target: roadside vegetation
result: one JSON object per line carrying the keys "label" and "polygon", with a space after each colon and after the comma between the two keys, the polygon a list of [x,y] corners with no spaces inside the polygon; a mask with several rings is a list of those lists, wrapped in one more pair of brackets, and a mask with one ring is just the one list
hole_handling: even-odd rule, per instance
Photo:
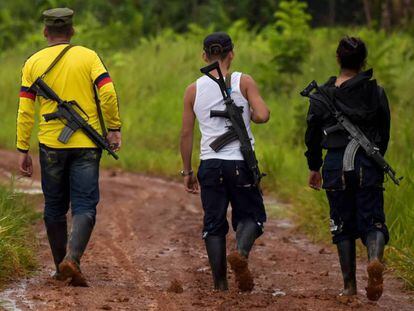
{"label": "roadside vegetation", "polygon": [[33,270],[36,265],[34,253],[36,245],[36,241],[33,232],[32,226],[39,217],[38,213],[35,212],[33,207],[23,195],[16,194],[3,186],[0,186],[0,289],[7,282],[22,276]]}
{"label": "roadside vegetation", "polygon": [[[405,177],[399,188],[388,181],[385,185],[387,221],[391,234],[390,245],[387,250],[389,263],[410,287],[414,287],[414,179],[413,126],[414,106],[410,103],[414,95],[414,43],[409,32],[395,32],[387,33],[383,30],[361,27],[347,27],[313,28],[309,27],[310,17],[305,11],[305,4],[295,1],[282,1],[276,14],[268,25],[257,29],[252,29],[246,20],[238,20],[225,27],[234,39],[236,57],[233,69],[251,74],[258,82],[264,97],[271,109],[271,120],[267,125],[254,126],[258,156],[262,169],[268,176],[262,180],[266,192],[293,203],[294,208],[288,212],[301,228],[316,240],[329,241],[329,215],[324,193],[310,190],[307,186],[307,168],[304,153],[303,139],[308,102],[299,96],[299,92],[313,79],[322,82],[338,72],[335,56],[336,45],[343,35],[359,36],[368,43],[369,57],[367,68],[373,67],[375,77],[386,90],[389,98],[392,112],[392,129],[390,146],[386,157],[400,175]],[[128,170],[172,177],[177,176],[181,166],[178,145],[181,125],[182,97],[186,86],[200,76],[202,41],[205,35],[217,28],[189,24],[185,33],[166,28],[149,37],[138,36],[132,40],[134,44],[129,49],[94,45],[81,27],[80,36],[74,38],[74,43],[97,47],[110,71],[119,95],[123,122],[123,149],[118,163],[106,156],[103,163],[108,167],[120,167]],[[20,76],[19,69],[33,50],[33,46],[40,46],[41,32],[32,35],[34,40],[31,46],[26,43],[3,52],[0,58],[2,69],[0,73],[0,113],[2,117],[2,130],[0,134],[0,146],[14,149],[15,123]],[[196,168],[199,155],[195,152],[193,161]],[[27,222],[20,222],[19,226],[26,228]],[[0,209],[0,220],[6,215]],[[36,149],[36,137],[32,144]]]}

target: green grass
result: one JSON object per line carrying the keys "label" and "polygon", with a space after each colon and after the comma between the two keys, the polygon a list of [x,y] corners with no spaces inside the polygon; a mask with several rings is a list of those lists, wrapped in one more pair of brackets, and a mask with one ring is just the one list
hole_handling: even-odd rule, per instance
{"label": "green grass", "polygon": [[9,189],[0,186],[0,288],[9,281],[25,275],[34,269],[36,265],[34,253],[36,245],[36,241],[33,232],[33,224],[38,218],[38,213],[35,212],[32,205],[28,203],[26,199],[23,195],[15,194]]}
{"label": "green grass", "polygon": [[[391,233],[388,261],[409,284],[414,285],[414,272],[411,267],[414,257],[414,189],[413,184],[414,158],[412,148],[414,141],[414,127],[412,123],[414,107],[410,102],[414,96],[414,89],[411,85],[414,80],[414,44],[411,37],[403,33],[386,34],[365,29],[312,29],[311,38],[312,50],[303,66],[303,75],[277,75],[275,82],[269,78],[272,56],[267,37],[236,29],[231,31],[236,44],[235,48],[236,58],[232,69],[249,73],[258,80],[264,97],[272,112],[270,123],[253,127],[257,143],[258,155],[262,169],[269,175],[263,180],[264,190],[292,203],[294,208],[288,212],[300,227],[315,239],[329,241],[328,223],[328,209],[324,193],[311,191],[306,185],[308,173],[304,156],[303,135],[308,103],[298,95],[299,91],[313,79],[321,82],[337,72],[335,50],[338,40],[345,34],[359,35],[366,40],[369,48],[369,66],[374,67],[375,76],[388,92],[392,110],[392,133],[387,159],[405,179],[399,188],[387,182],[385,191],[387,220]],[[181,167],[178,144],[181,124],[182,100],[185,87],[200,75],[199,68],[204,65],[200,58],[202,37],[208,32],[196,28],[190,33],[181,36],[167,31],[152,39],[144,40],[132,50],[107,52],[103,55],[119,94],[123,124],[123,148],[120,161],[116,162],[106,156],[103,165],[121,167],[128,170],[167,176],[176,176]],[[0,114],[2,118],[2,129],[0,133],[0,145],[14,149],[15,125],[15,115],[21,66],[26,55],[22,51],[5,52],[1,59],[3,65],[0,74]],[[198,135],[194,153],[194,167],[198,161]]]}

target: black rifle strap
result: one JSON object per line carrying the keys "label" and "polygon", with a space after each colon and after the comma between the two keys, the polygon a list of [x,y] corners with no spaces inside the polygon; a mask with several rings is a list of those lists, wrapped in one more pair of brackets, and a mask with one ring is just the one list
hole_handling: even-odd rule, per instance
{"label": "black rifle strap", "polygon": [[67,51],[73,47],[75,46],[70,44],[64,48],[53,61],[46,70],[41,76],[42,80],[46,75],[46,74],[50,72],[55,66],[62,58],[66,53]]}
{"label": "black rifle strap", "polygon": [[101,107],[100,101],[97,90],[95,84],[92,85],[94,93],[95,101],[97,108],[97,110],[99,121],[101,128],[103,137],[105,137],[106,139],[107,133],[107,132],[105,124]]}

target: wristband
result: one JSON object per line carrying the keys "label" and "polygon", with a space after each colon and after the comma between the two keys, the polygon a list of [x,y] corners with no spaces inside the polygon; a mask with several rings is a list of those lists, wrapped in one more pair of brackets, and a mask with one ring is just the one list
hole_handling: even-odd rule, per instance
{"label": "wristband", "polygon": [[194,170],[191,170],[187,172],[186,173],[183,169],[182,171],[180,171],[181,176],[185,177],[186,176],[192,176],[194,172],[192,171]]}

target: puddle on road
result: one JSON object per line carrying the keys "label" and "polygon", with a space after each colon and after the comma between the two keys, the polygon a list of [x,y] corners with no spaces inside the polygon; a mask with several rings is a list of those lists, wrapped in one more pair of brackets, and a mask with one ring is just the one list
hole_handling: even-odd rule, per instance
{"label": "puddle on road", "polygon": [[21,309],[17,307],[15,301],[8,299],[4,299],[4,300],[0,298],[0,308],[1,308],[7,311],[21,311]]}
{"label": "puddle on road", "polygon": [[31,178],[16,176],[4,169],[0,169],[0,179],[0,183],[5,184],[11,185],[11,187],[15,193],[22,193],[32,195],[42,194],[41,183],[38,181]]}
{"label": "puddle on road", "polygon": [[33,309],[33,305],[25,296],[27,286],[27,282],[28,281],[24,280],[14,285],[13,288],[7,289],[1,292],[0,293],[0,309],[10,311],[22,311],[17,305],[17,301],[19,301],[30,309]]}

